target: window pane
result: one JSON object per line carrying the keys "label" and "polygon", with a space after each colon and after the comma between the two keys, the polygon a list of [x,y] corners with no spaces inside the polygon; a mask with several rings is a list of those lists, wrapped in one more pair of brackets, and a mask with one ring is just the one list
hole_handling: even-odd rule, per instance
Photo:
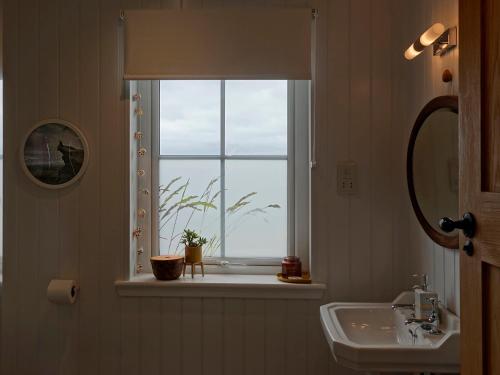
{"label": "window pane", "polygon": [[287,253],[287,164],[286,160],[226,160],[226,257],[284,257]]}
{"label": "window pane", "polygon": [[183,230],[187,228],[197,231],[209,241],[204,247],[204,256],[220,256],[220,161],[208,160],[160,160],[160,167],[159,179],[160,183],[159,212],[159,234],[160,238],[159,245],[161,254],[183,254],[183,246],[179,243]]}
{"label": "window pane", "polygon": [[171,80],[160,82],[160,154],[165,155],[212,155],[220,153],[220,81]]}
{"label": "window pane", "polygon": [[231,155],[287,155],[287,81],[280,81],[264,80],[262,81],[226,81],[226,87],[225,91],[226,97],[226,154]]}

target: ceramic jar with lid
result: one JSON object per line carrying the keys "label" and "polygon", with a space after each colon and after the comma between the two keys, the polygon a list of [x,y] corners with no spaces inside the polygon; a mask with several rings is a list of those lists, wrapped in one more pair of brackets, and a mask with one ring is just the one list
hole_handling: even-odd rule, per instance
{"label": "ceramic jar with lid", "polygon": [[301,277],[302,275],[301,264],[300,258],[296,256],[286,256],[282,261],[282,273],[283,277],[290,277],[292,276],[297,277]]}

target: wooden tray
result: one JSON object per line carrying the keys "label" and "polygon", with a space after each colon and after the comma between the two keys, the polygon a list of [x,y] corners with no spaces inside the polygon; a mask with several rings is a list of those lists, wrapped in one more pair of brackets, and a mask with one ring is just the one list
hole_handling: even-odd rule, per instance
{"label": "wooden tray", "polygon": [[294,276],[289,278],[283,277],[282,273],[278,273],[277,276],[278,280],[289,283],[306,284],[310,284],[312,281],[309,272],[302,272],[302,277],[298,277]]}

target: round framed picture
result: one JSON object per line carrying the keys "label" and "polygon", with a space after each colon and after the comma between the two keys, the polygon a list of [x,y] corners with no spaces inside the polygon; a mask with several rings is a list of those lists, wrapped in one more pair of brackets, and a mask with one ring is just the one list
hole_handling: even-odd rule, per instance
{"label": "round framed picture", "polygon": [[81,131],[72,124],[66,121],[57,119],[51,119],[39,122],[28,132],[23,141],[21,149],[21,161],[23,169],[29,178],[35,183],[40,186],[51,189],[57,189],[66,187],[76,182],[84,173],[88,164],[89,153],[87,141]]}

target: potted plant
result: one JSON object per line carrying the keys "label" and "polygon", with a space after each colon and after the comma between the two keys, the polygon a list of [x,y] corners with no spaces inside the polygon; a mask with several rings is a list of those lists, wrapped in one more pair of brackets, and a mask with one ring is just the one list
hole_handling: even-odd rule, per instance
{"label": "potted plant", "polygon": [[202,262],[202,246],[207,243],[207,239],[201,236],[194,231],[186,229],[183,234],[181,238],[181,243],[185,244],[185,262],[187,263],[194,264]]}

